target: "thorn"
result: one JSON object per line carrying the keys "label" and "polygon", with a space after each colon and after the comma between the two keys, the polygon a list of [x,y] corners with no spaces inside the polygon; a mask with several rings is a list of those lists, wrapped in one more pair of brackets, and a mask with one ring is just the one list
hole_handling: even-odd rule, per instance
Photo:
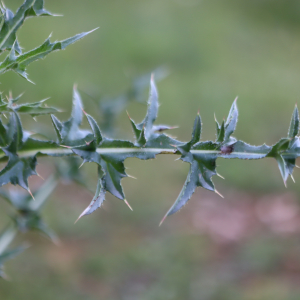
{"label": "thorn", "polygon": [[295,183],[295,180],[292,174],[290,174],[290,176],[294,183]]}
{"label": "thorn", "polygon": [[59,145],[62,147],[70,149],[72,148],[69,146],[63,145]]}
{"label": "thorn", "polygon": [[33,119],[36,123],[37,121],[36,117],[33,117]]}
{"label": "thorn", "polygon": [[127,110],[126,111],[126,112],[130,120],[131,120],[131,118]]}
{"label": "thorn", "polygon": [[4,113],[3,116],[7,119],[6,115]]}
{"label": "thorn", "polygon": [[298,165],[295,165],[296,168],[300,168]]}
{"label": "thorn", "polygon": [[84,159],[83,161],[79,167],[78,169],[79,169],[84,165],[85,161]]}
{"label": "thorn", "polygon": [[27,190],[31,196],[34,201],[35,199],[32,193],[29,188]]}
{"label": "thorn", "polygon": [[154,81],[154,73],[151,73],[151,81]]}
{"label": "thorn", "polygon": [[287,184],[285,180],[284,179],[284,184],[287,189]]}
{"label": "thorn", "polygon": [[165,220],[167,216],[168,213],[166,213],[165,216],[164,216],[159,224],[159,228]]}
{"label": "thorn", "polygon": [[87,114],[83,108],[81,107],[82,112],[86,115],[87,115]]}
{"label": "thorn", "polygon": [[73,89],[76,90],[77,90],[77,83],[76,83],[73,85]]}
{"label": "thorn", "polygon": [[177,146],[172,144],[169,145],[175,148],[177,148]]}
{"label": "thorn", "polygon": [[129,177],[133,179],[137,179],[137,178],[128,174],[127,173],[127,177]]}
{"label": "thorn", "polygon": [[216,175],[225,180],[225,178],[219,174],[217,172]]}
{"label": "thorn", "polygon": [[237,95],[234,101],[235,103],[237,101],[238,97]]}
{"label": "thorn", "polygon": [[180,158],[176,158],[174,161],[180,160]]}
{"label": "thorn", "polygon": [[[39,101],[42,102],[42,103],[50,99],[52,97],[50,97],[46,98]],[[22,93],[22,94],[23,95],[25,92]]]}
{"label": "thorn", "polygon": [[45,180],[41,175],[37,173],[38,178],[39,177],[43,180]]}
{"label": "thorn", "polygon": [[199,108],[197,114],[199,117],[200,113],[200,109]]}
{"label": "thorn", "polygon": [[74,223],[74,226],[82,216],[82,213],[76,220]]}
{"label": "thorn", "polygon": [[126,199],[124,199],[125,204],[128,206],[131,211],[133,211],[132,207],[130,206]]}
{"label": "thorn", "polygon": [[215,113],[214,114],[214,119],[216,123],[217,121],[217,119]]}
{"label": "thorn", "polygon": [[217,194],[222,198],[223,198],[225,197],[221,194],[215,189],[215,193]]}

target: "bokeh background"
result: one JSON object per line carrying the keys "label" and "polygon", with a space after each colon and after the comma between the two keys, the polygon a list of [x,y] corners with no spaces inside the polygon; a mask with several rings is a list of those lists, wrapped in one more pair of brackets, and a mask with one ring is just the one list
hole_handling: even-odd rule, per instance
{"label": "bokeh background", "polygon": [[[82,187],[61,184],[51,196],[44,211],[45,220],[61,239],[59,247],[36,233],[28,233],[20,236],[19,241],[28,240],[32,246],[5,266],[11,281],[0,281],[0,299],[11,300],[19,299],[154,300],[230,300],[234,299],[257,300],[300,300],[300,249],[299,170],[295,170],[296,185],[290,180],[286,190],[275,161],[268,159],[258,161],[218,160],[218,172],[227,179],[214,178],[215,185],[225,199],[199,188],[187,205],[178,213],[168,218],[162,226],[158,227],[159,222],[182,188],[189,166],[166,155],[150,161],[127,160],[128,173],[138,179],[124,179],[123,183],[127,199],[135,211],[130,211],[123,202],[108,195],[104,207],[73,225],[74,221],[91,200],[92,195]],[[52,40],[59,40],[96,27],[101,28],[63,51],[52,54],[44,60],[32,64],[28,69],[33,85],[11,72],[1,76],[1,90],[6,94],[12,89],[14,96],[25,91],[23,100],[29,102],[51,97],[50,103],[65,110],[58,118],[67,119],[71,106],[72,86],[77,83],[87,111],[100,121],[99,102],[113,99],[128,89],[133,78],[160,68],[167,76],[157,83],[161,104],[158,122],[180,126],[171,133],[181,140],[189,140],[194,117],[199,109],[202,119],[204,140],[215,138],[214,112],[219,120],[226,116],[234,98],[238,96],[239,120],[235,136],[251,144],[273,144],[286,134],[293,109],[300,96],[300,2],[296,0],[153,0],[149,1],[129,0],[88,0],[82,1],[60,0],[47,0],[47,9],[64,17],[34,18],[26,21],[18,36],[21,46],[26,50],[39,46],[53,31]],[[125,108],[116,118],[114,136],[133,139]],[[49,117],[40,117],[37,122],[24,118],[27,128],[54,136]],[[146,110],[147,89],[142,102],[131,102],[126,108],[135,121],[142,121]],[[52,172],[53,159],[40,160],[39,171],[45,178]],[[82,168],[92,186],[96,181],[96,166],[88,165]],[[1,225],[7,224],[9,207],[1,202]],[[22,0],[9,0],[4,3],[15,12]],[[31,186],[37,186],[43,182],[39,179],[31,178]]]}

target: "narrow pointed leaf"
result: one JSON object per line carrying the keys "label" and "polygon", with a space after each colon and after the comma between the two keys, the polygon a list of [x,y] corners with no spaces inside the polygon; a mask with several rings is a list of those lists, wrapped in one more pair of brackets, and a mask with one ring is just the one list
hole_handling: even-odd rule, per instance
{"label": "narrow pointed leaf", "polygon": [[165,216],[169,216],[173,214],[182,208],[187,202],[195,191],[198,185],[197,186],[198,178],[198,165],[196,161],[191,165],[191,166],[186,180],[182,189],[179,195],[174,203]]}
{"label": "narrow pointed leaf", "polygon": [[224,141],[227,142],[229,141],[231,135],[234,131],[237,123],[238,117],[238,111],[236,103],[236,99],[235,99],[232,105],[226,121],[225,126],[225,132]]}
{"label": "narrow pointed leaf", "polygon": [[15,50],[19,53],[21,53],[21,50],[16,40],[16,34],[17,30],[21,27],[26,18],[34,16],[51,16],[51,13],[44,9],[44,0],[26,0],[18,9],[14,16],[13,12],[6,8],[2,8],[3,12],[2,26],[0,32],[0,50],[1,52],[8,49],[12,48],[13,44],[15,44]]}
{"label": "narrow pointed leaf", "polygon": [[14,71],[29,81],[26,71],[26,67],[31,63],[35,61],[43,58],[49,54],[55,51],[59,50],[63,50],[69,45],[77,41],[93,31],[85,32],[75,35],[75,36],[62,41],[56,42],[51,43],[49,38],[40,46],[28,52],[19,55],[15,55],[16,49],[13,45],[10,53],[0,65],[0,74],[10,70]]}
{"label": "narrow pointed leaf", "polygon": [[224,141],[225,137],[225,125],[224,121],[223,121],[219,129],[217,136],[216,142],[222,143]]}
{"label": "narrow pointed leaf", "polygon": [[78,220],[85,215],[91,214],[93,212],[101,206],[105,199],[105,192],[106,194],[105,183],[104,174],[99,165],[98,167],[98,180],[96,192],[94,197],[89,205],[80,215],[77,220]]}
{"label": "narrow pointed leaf", "polygon": [[91,128],[94,134],[95,140],[97,146],[101,143],[102,139],[102,135],[101,134],[100,129],[97,123],[94,119],[94,118],[87,114],[86,115],[87,118]]}
{"label": "narrow pointed leaf", "polygon": [[295,106],[291,120],[289,129],[288,134],[288,136],[289,138],[293,138],[298,134],[299,130],[299,114],[297,106]]}
{"label": "narrow pointed leaf", "polygon": [[153,76],[152,75],[150,82],[150,89],[148,103],[148,107],[145,119],[136,127],[141,130],[144,128],[145,130],[145,136],[146,140],[148,140],[153,132],[153,124],[157,117],[159,104],[158,103],[158,95]]}

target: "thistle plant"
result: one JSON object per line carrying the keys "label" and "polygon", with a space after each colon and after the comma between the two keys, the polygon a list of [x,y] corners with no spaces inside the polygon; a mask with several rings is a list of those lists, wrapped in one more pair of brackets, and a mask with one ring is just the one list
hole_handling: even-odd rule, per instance
{"label": "thistle plant", "polygon": [[[121,200],[131,208],[125,196],[121,183],[121,179],[128,176],[125,171],[124,162],[126,158],[133,157],[144,160],[153,159],[160,154],[179,155],[181,160],[191,165],[186,180],[178,197],[162,220],[180,210],[187,203],[198,186],[221,195],[215,188],[211,177],[218,174],[216,170],[216,161],[219,157],[227,159],[260,159],[273,156],[276,160],[285,185],[289,176],[293,179],[292,175],[296,159],[300,154],[300,142],[297,136],[299,129],[299,115],[297,107],[294,109],[287,137],[281,139],[273,146],[264,145],[254,146],[232,137],[236,127],[238,118],[237,100],[233,102],[226,120],[219,124],[216,119],[216,139],[212,141],[201,141],[202,122],[199,113],[195,117],[191,137],[188,142],[182,142],[163,133],[173,127],[155,124],[159,107],[157,91],[153,75],[150,81],[150,90],[146,115],[143,121],[137,124],[128,114],[134,136],[134,141],[113,139],[104,136],[97,121],[97,116],[93,116],[85,112],[80,95],[75,86],[73,90],[73,104],[71,116],[67,121],[60,121],[56,115],[57,109],[46,106],[43,101],[23,104],[19,104],[20,97],[14,98],[10,95],[6,97],[0,96],[0,160],[5,164],[0,173],[0,187],[9,183],[20,186],[28,192],[28,196],[16,195],[0,189],[1,196],[15,208],[14,224],[8,226],[0,237],[0,263],[21,251],[24,247],[11,250],[6,249],[18,231],[37,230],[47,235],[55,241],[55,234],[42,222],[41,209],[47,198],[55,187],[60,178],[66,177],[84,185],[84,181],[79,170],[78,157],[84,163],[94,163],[98,173],[95,195],[86,209],[79,215],[78,219],[93,212],[103,204],[107,191]],[[12,70],[28,80],[26,68],[29,63],[44,57],[51,52],[65,48],[90,32],[85,32],[63,41],[51,43],[48,38],[40,47],[25,53],[22,52],[15,34],[27,17],[53,15],[44,9],[43,0],[26,0],[15,15],[5,7],[1,7],[0,51],[8,51],[7,57],[0,63],[0,73]],[[41,189],[33,194],[28,185],[28,178],[33,175],[37,175],[36,170],[37,158],[44,156],[51,156],[56,158],[65,157],[68,168],[58,168],[54,175],[47,179]],[[22,127],[20,114],[28,114],[34,117],[43,114],[50,114],[57,140],[38,140]],[[89,129],[80,128],[84,117],[89,123]]]}

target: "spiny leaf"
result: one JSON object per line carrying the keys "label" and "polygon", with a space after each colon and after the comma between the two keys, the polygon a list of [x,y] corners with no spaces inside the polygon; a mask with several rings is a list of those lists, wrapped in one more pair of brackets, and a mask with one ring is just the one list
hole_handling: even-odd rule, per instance
{"label": "spiny leaf", "polygon": [[53,107],[49,107],[43,103],[47,100],[47,99],[32,103],[16,104],[16,103],[19,99],[20,96],[14,99],[9,99],[8,103],[1,105],[0,106],[0,113],[5,113],[14,111],[19,113],[28,114],[34,117],[38,115],[50,114],[58,112],[58,110],[57,109]]}
{"label": "spiny leaf", "polygon": [[1,64],[0,62],[0,74],[4,73],[10,70],[14,71],[29,81],[26,71],[26,67],[31,63],[35,61],[43,58],[52,52],[59,50],[63,50],[69,45],[77,41],[95,30],[95,29],[88,32],[84,32],[76,35],[75,36],[62,41],[51,43],[50,41],[50,37],[40,46],[26,53],[18,55],[14,54],[16,53],[15,45],[13,45],[11,50],[9,54]]}
{"label": "spiny leaf", "polygon": [[296,164],[296,159],[300,154],[300,142],[298,137],[296,137],[291,140],[287,139],[282,139],[276,144],[272,147],[272,149],[268,155],[268,156],[273,157],[276,159],[281,174],[285,185],[289,175],[290,176],[292,177],[293,170]]}
{"label": "spiny leaf", "polygon": [[14,49],[17,53],[21,53],[21,50],[17,41],[16,40],[16,34],[17,30],[21,27],[26,18],[37,16],[52,16],[51,13],[44,9],[44,0],[26,0],[18,9],[15,15],[8,9],[4,7],[2,9],[2,24],[0,32],[0,52],[4,51],[8,49],[12,49],[14,44]]}
{"label": "spiny leaf", "polygon": [[217,131],[217,135],[216,142],[221,143],[224,141],[225,137],[225,122],[224,119],[221,125],[218,129]]}
{"label": "spiny leaf", "polygon": [[298,134],[299,130],[299,114],[298,110],[297,105],[296,105],[294,110],[292,116],[288,133],[288,137],[291,138],[293,138]]}
{"label": "spiny leaf", "polygon": [[70,119],[62,123],[54,116],[51,116],[57,135],[59,142],[63,145],[72,147],[74,146],[78,147],[79,146],[83,146],[90,143],[94,139],[94,135],[88,131],[79,129],[79,127],[81,124],[83,116],[83,107],[81,99],[76,87],[74,87],[73,92],[73,101],[71,117]]}
{"label": "spiny leaf", "polygon": [[162,220],[160,224],[161,225],[164,220],[167,216],[171,215],[178,211],[182,206],[184,206],[191,197],[197,187],[197,182],[199,181],[198,174],[198,165],[196,161],[194,161],[191,166],[186,180],[182,189],[176,200],[172,206],[166,214]]}
{"label": "spiny leaf", "polygon": [[226,143],[230,141],[230,137],[231,135],[234,131],[237,123],[238,117],[238,111],[236,103],[237,98],[236,98],[233,103],[229,112],[227,119],[225,123],[225,129],[224,142]]}
{"label": "spiny leaf", "polygon": [[105,199],[105,195],[106,191],[105,186],[105,179],[104,177],[105,175],[100,166],[98,166],[98,180],[96,192],[94,197],[88,207],[82,212],[78,218],[75,223],[82,217],[85,215],[91,214],[93,212],[101,206]]}
{"label": "spiny leaf", "polygon": [[[124,111],[130,102],[144,102],[144,93],[145,89],[149,87],[149,78],[151,77],[151,73],[147,73],[132,79],[131,83],[128,89],[121,94],[116,97],[106,97],[100,101],[99,105],[100,109],[101,118],[99,122],[102,131],[107,134],[112,134],[115,129],[114,127],[118,114]],[[168,72],[164,67],[160,67],[154,71],[156,80],[161,80],[167,76]]]}
{"label": "spiny leaf", "polygon": [[102,137],[100,129],[97,123],[94,119],[94,118],[87,114],[86,115],[86,116],[90,125],[91,128],[94,134],[95,142],[97,147],[100,144],[103,138]]}
{"label": "spiny leaf", "polygon": [[10,117],[10,120],[8,126],[7,136],[7,140],[9,140],[9,145],[3,148],[3,150],[8,156],[8,153],[16,155],[18,150],[21,148],[23,141],[23,132],[21,122],[19,117],[17,113],[13,112]]}
{"label": "spiny leaf", "polygon": [[144,126],[141,130],[138,128],[139,126],[135,124],[135,122],[131,119],[129,115],[128,116],[130,120],[131,124],[136,140],[136,145],[140,147],[144,146],[146,143],[147,142],[145,137],[145,133]]}
{"label": "spiny leaf", "polygon": [[148,103],[148,107],[145,119],[141,123],[136,126],[140,130],[144,130],[145,132],[145,136],[146,140],[148,140],[153,132],[153,124],[157,117],[158,109],[159,106],[158,101],[158,95],[154,80],[154,76],[152,74],[150,82],[150,89]]}
{"label": "spiny leaf", "polygon": [[201,137],[201,118],[199,114],[198,114],[195,119],[192,134],[192,138],[189,142],[179,146],[180,147],[177,147],[180,152],[183,153],[182,159],[184,160],[184,156],[187,155],[191,148],[194,144],[198,143]]}
{"label": "spiny leaf", "polygon": [[36,175],[36,170],[35,172],[36,164],[37,164],[36,157],[22,158],[17,157],[19,156],[13,155],[9,155],[9,160],[7,164],[0,172],[0,186],[2,186],[8,183],[11,183],[15,185],[17,184],[24,188],[24,189],[29,190],[28,185],[28,177],[33,176],[31,175]]}

